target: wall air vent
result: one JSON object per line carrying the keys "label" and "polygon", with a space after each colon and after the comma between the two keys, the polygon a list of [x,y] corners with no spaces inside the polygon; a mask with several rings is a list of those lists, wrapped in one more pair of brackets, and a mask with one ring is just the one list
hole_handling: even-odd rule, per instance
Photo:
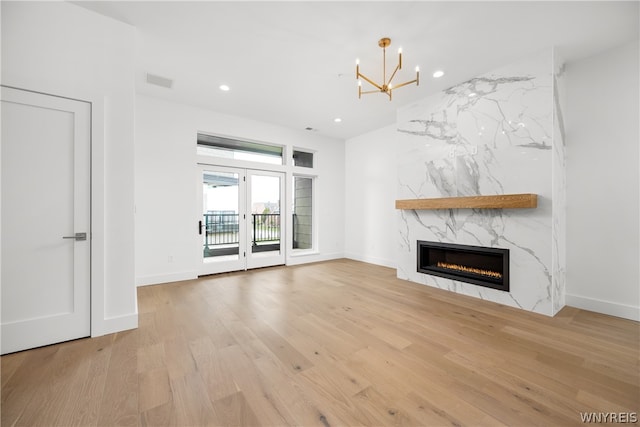
{"label": "wall air vent", "polygon": [[168,78],[148,73],[146,75],[146,82],[149,84],[171,89],[173,84],[173,80]]}

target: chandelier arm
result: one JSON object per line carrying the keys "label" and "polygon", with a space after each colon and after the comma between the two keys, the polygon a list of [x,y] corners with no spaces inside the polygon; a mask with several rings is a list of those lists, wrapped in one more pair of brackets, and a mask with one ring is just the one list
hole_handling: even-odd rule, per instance
{"label": "chandelier arm", "polygon": [[392,74],[387,82],[386,81],[387,87],[390,84],[397,72],[400,68],[400,64],[398,64]]}
{"label": "chandelier arm", "polygon": [[384,90],[383,89],[380,85],[377,84],[367,77],[360,73],[358,73],[358,78],[362,78],[363,79],[380,90]]}
{"label": "chandelier arm", "polygon": [[382,91],[380,90],[370,90],[368,91],[362,91],[359,93],[364,94],[379,93]]}
{"label": "chandelier arm", "polygon": [[399,88],[413,83],[417,83],[418,81],[419,80],[415,79],[411,81],[410,81],[394,86],[393,89],[394,90]]}

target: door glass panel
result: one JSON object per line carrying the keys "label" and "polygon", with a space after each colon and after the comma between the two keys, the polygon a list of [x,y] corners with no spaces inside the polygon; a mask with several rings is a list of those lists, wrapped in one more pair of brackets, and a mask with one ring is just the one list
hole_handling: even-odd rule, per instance
{"label": "door glass panel", "polygon": [[205,262],[235,260],[239,258],[239,179],[239,173],[215,171],[203,171],[203,216],[202,225],[203,247],[203,255]]}
{"label": "door glass panel", "polygon": [[250,207],[251,211],[251,253],[256,254],[276,251],[280,253],[281,245],[280,197],[280,177],[253,174],[250,175],[251,183]]}

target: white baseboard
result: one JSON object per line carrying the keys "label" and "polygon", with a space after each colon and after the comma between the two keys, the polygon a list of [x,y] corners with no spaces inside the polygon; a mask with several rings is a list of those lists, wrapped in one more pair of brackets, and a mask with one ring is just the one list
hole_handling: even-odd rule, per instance
{"label": "white baseboard", "polygon": [[286,260],[286,265],[290,266],[311,263],[332,260],[337,259],[344,258],[344,254],[340,253],[320,254],[316,252],[312,252],[307,254],[303,253],[299,253],[294,255],[289,256]]}
{"label": "white baseboard", "polygon": [[346,253],[345,256],[346,258],[354,260],[382,266],[392,268],[397,268],[397,263],[393,260],[389,260],[381,258],[374,257],[368,256],[363,256],[358,254],[350,253]]}
{"label": "white baseboard", "polygon": [[566,305],[582,309],[627,319],[636,321],[640,321],[640,307],[589,298],[570,294],[566,294]]}
{"label": "white baseboard", "polygon": [[136,277],[136,286],[143,286],[160,284],[165,283],[173,282],[196,279],[198,277],[197,272],[193,271],[189,271],[185,272],[171,273],[170,274],[150,276]]}

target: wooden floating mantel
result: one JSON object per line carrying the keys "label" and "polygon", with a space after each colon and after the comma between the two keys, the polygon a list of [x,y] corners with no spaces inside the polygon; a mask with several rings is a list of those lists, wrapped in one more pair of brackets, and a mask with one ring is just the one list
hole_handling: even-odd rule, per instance
{"label": "wooden floating mantel", "polygon": [[527,208],[537,208],[537,194],[526,194],[515,194],[501,195],[481,196],[459,197],[397,200],[395,204],[396,209],[411,210],[461,209],[504,209]]}

